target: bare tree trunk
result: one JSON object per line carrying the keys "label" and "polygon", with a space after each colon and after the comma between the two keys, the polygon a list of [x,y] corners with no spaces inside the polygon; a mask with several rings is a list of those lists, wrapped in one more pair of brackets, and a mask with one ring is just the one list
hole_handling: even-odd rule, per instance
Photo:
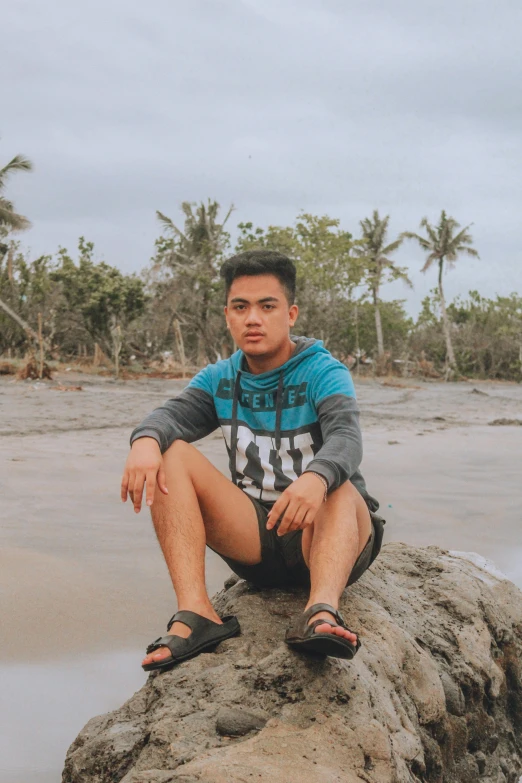
{"label": "bare tree trunk", "polygon": [[176,342],[182,366],[182,379],[185,379],[186,371],[186,357],[184,345],[183,335],[181,329],[179,320],[175,318],[174,322],[174,326]]}
{"label": "bare tree trunk", "polygon": [[440,299],[444,333],[446,344],[446,361],[448,366],[452,369],[456,368],[456,361],[451,338],[450,326],[447,314],[443,289],[442,279],[443,267],[443,258],[441,258],[439,262],[439,267],[438,286]]}
{"label": "bare tree trunk", "polygon": [[38,341],[38,334],[19,316],[4,302],[0,298],[0,306],[4,311],[8,315],[20,325],[24,330],[33,340]]}
{"label": "bare tree trunk", "polygon": [[42,315],[40,311],[38,314],[38,331],[39,353],[39,378],[43,380],[44,356],[43,336],[42,331],[43,327],[42,320]]}
{"label": "bare tree trunk", "polygon": [[375,320],[377,339],[378,356],[380,357],[384,355],[384,350],[383,335],[381,318],[379,306],[378,288],[374,288],[373,293]]}
{"label": "bare tree trunk", "polygon": [[13,269],[13,249],[12,244],[9,247],[7,254],[7,267],[8,279],[11,284],[14,280]]}
{"label": "bare tree trunk", "polygon": [[359,377],[360,363],[360,357],[361,355],[359,341],[359,329],[358,310],[358,306],[356,302],[355,307],[355,321],[356,343],[356,373]]}
{"label": "bare tree trunk", "polygon": [[200,332],[197,336],[197,367],[203,367],[209,360],[206,353],[204,336]]}
{"label": "bare tree trunk", "polygon": [[115,369],[115,378],[117,379],[119,376],[119,358],[123,342],[123,338],[121,326],[114,321],[113,329],[112,327],[111,332],[113,343],[113,357]]}

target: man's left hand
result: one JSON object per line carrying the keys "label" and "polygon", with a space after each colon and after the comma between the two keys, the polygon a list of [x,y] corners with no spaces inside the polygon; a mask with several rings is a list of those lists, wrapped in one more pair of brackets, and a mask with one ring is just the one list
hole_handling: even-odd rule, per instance
{"label": "man's left hand", "polygon": [[275,503],[268,514],[267,529],[272,529],[281,517],[281,521],[277,534],[282,536],[289,532],[304,528],[312,523],[323,502],[325,488],[320,479],[312,473],[304,473],[287,487]]}

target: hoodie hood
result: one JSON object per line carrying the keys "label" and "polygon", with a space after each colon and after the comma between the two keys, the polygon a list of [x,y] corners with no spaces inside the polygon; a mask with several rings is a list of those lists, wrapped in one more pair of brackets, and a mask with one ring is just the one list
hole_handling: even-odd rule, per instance
{"label": "hoodie hood", "polygon": [[273,388],[278,381],[280,375],[292,369],[305,359],[316,353],[330,353],[324,347],[323,342],[312,337],[290,335],[291,341],[295,343],[296,347],[291,357],[281,366],[259,374],[254,374],[249,371],[245,355],[243,351],[239,350],[231,356],[231,362],[235,372],[240,372],[243,380],[244,387],[253,390],[257,389],[265,391]]}

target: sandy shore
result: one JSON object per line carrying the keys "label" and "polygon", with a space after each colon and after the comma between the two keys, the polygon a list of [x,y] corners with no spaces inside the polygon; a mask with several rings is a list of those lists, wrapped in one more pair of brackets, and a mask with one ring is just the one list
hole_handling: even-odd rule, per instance
{"label": "sandy shore", "polygon": [[[75,682],[99,655],[113,656],[103,671],[119,670],[116,652],[127,650],[124,671],[132,672],[129,655],[136,655],[136,674],[128,674],[129,691],[140,682],[139,654],[148,642],[160,634],[175,605],[169,581],[146,511],[137,516],[119,500],[119,484],[131,430],[144,414],[183,388],[183,382],[151,379],[123,383],[65,372],[55,383],[82,384],[83,392],[54,392],[49,383],[19,383],[0,378],[0,489],[2,495],[0,537],[0,610],[2,618],[1,671],[19,672],[39,665],[42,688],[53,667],[73,668]],[[490,383],[447,384],[414,382],[398,387],[367,380],[358,384],[365,444],[364,473],[370,490],[379,500],[387,522],[387,539],[422,545],[435,544],[454,550],[475,551],[491,560],[522,588],[522,564],[520,455],[522,450],[522,427],[487,425],[497,418],[522,419],[522,386]],[[226,451],[219,431],[196,445],[228,476]],[[7,738],[0,745],[0,766],[28,768],[20,749]],[[229,569],[211,552],[207,564],[209,591],[218,590]],[[117,692],[108,685],[86,716],[116,705],[127,682],[124,676]],[[57,756],[80,727],[86,709],[80,710],[54,742]],[[9,732],[18,714],[23,718],[23,693],[17,692],[17,705],[3,728]],[[65,691],[62,700],[49,707],[50,717],[69,703]],[[0,773],[0,783],[22,780],[14,773]],[[30,680],[21,678],[30,693]]]}

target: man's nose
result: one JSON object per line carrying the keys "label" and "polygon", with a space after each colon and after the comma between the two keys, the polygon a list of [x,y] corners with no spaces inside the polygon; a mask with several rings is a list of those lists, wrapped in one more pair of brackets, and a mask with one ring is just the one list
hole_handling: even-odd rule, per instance
{"label": "man's nose", "polygon": [[246,324],[250,326],[251,325],[259,325],[262,321],[260,312],[253,307],[249,312],[246,320]]}

